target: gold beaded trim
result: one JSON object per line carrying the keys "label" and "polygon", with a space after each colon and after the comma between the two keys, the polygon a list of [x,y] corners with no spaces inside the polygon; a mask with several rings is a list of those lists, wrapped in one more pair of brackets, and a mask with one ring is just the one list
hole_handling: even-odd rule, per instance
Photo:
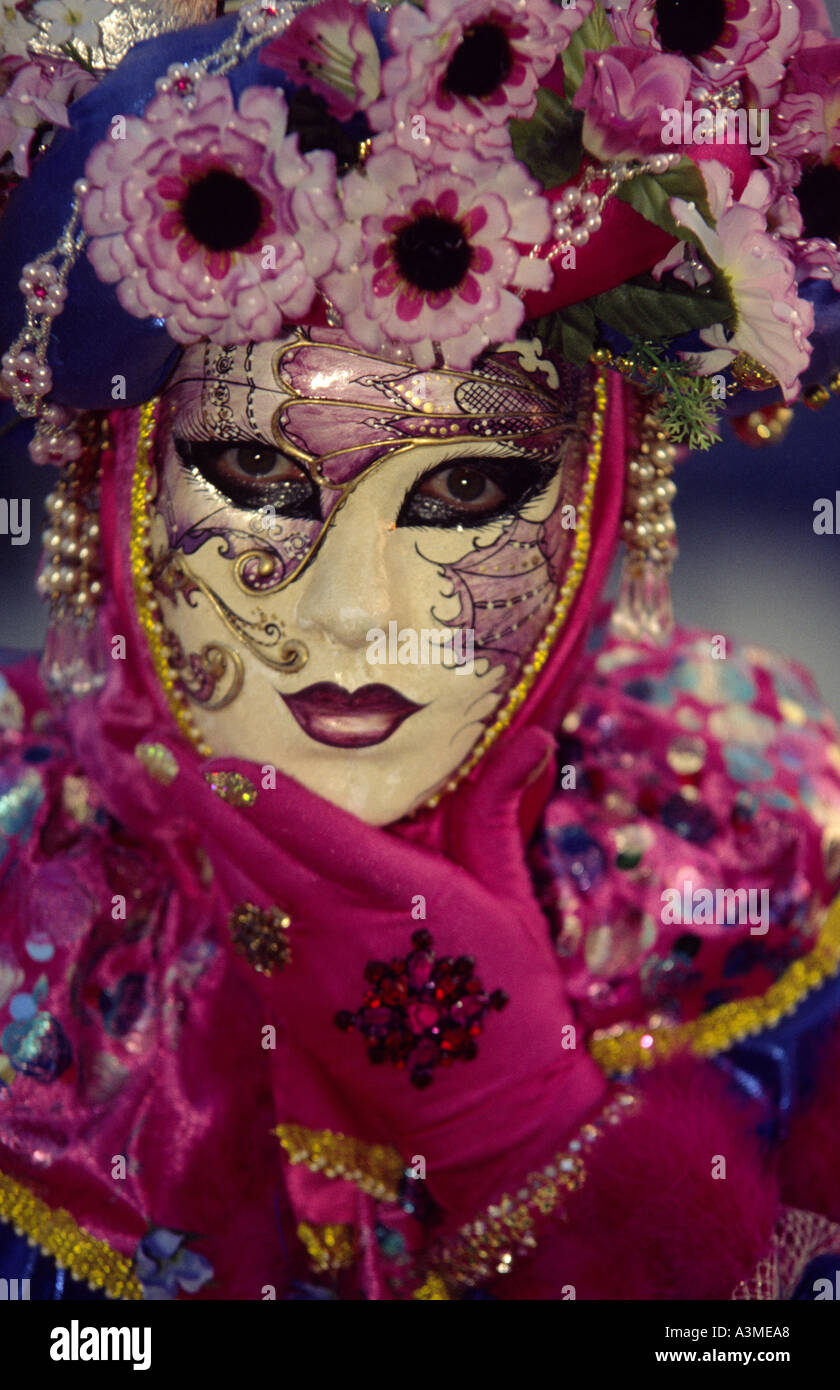
{"label": "gold beaded trim", "polygon": [[306,1248],[311,1267],[318,1272],[334,1272],[351,1267],[355,1263],[356,1255],[355,1233],[353,1226],[337,1223],[325,1223],[321,1224],[299,1223],[297,1227],[297,1235]]}
{"label": "gold beaded trim", "polygon": [[648,1068],[686,1047],[700,1057],[710,1057],[726,1051],[737,1043],[775,1025],[783,1016],[792,1014],[807,995],[836,973],[840,965],[840,900],[839,896],[830,907],[817,943],[810,953],[792,963],[764,994],[722,1004],[698,1018],[683,1024],[663,1024],[647,1027],[596,1031],[588,1043],[589,1053],[607,1075],[625,1075],[640,1066]]}
{"label": "gold beaded trim", "polygon": [[413,1296],[420,1298],[438,1298],[441,1294],[427,1291],[440,1286],[432,1281],[439,1280],[449,1289],[472,1286],[511,1272],[516,1258],[534,1250],[538,1244],[537,1233],[541,1218],[561,1210],[568,1195],[582,1187],[586,1179],[585,1154],[608,1129],[637,1111],[640,1102],[636,1095],[627,1091],[618,1091],[595,1120],[582,1126],[577,1137],[542,1170],[529,1174],[515,1195],[505,1194],[479,1218],[460,1227],[458,1231],[431,1252],[431,1275]]}
{"label": "gold beaded trim", "polygon": [[67,1269],[74,1278],[116,1299],[143,1300],[143,1292],[133,1268],[133,1261],[114,1250],[105,1242],[91,1236],[80,1227],[65,1209],[50,1207],[21,1184],[0,1172],[0,1219],[11,1224],[16,1232],[53,1259],[59,1267]]}
{"label": "gold beaded trim", "polygon": [[214,771],[205,773],[205,779],[213,791],[225,802],[240,809],[252,805],[256,802],[258,794],[256,787],[248,778],[237,772]]}
{"label": "gold beaded trim", "polygon": [[507,728],[533,686],[537,676],[547,662],[556,637],[563,626],[586,569],[591,543],[591,522],[595,492],[602,456],[607,389],[605,371],[598,369],[593,384],[594,405],[590,428],[590,440],[581,503],[576,512],[577,525],[576,536],[569,569],[550,620],[519,681],[510,691],[503,707],[465,761],[446,782],[444,789],[426,800],[417,810],[436,807],[445,792],[453,791],[469,774],[502,732]]}
{"label": "gold beaded trim", "polygon": [[386,1146],[368,1144],[346,1135],[328,1130],[315,1131],[296,1124],[281,1124],[274,1130],[291,1164],[304,1163],[311,1171],[323,1173],[327,1178],[339,1178],[352,1182],[363,1192],[381,1201],[396,1202],[406,1164],[396,1150]]}
{"label": "gold beaded trim", "polygon": [[292,955],[289,933],[292,918],[279,907],[261,908],[256,904],[244,902],[237,905],[229,915],[228,928],[237,950],[257,972],[269,976],[276,970],[282,969],[291,962]]}
{"label": "gold beaded trim", "polygon": [[204,740],[190,712],[186,695],[169,662],[162,616],[152,581],[152,567],[148,549],[150,523],[149,510],[149,485],[153,478],[152,445],[156,424],[157,398],[141,407],[136,464],[132,482],[130,555],[136,610],[140,624],[145,634],[156,674],[180,731],[203,757],[210,757],[211,750]]}
{"label": "gold beaded trim", "polygon": [[451,1301],[445,1282],[441,1277],[432,1273],[426,1280],[424,1284],[413,1293],[412,1298],[416,1300],[441,1301]]}

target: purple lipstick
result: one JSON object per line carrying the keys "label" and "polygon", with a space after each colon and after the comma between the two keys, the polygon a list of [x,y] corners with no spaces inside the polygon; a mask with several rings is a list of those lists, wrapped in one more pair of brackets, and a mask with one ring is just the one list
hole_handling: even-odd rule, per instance
{"label": "purple lipstick", "polygon": [[364,748],[383,742],[393,734],[408,717],[423,708],[384,684],[370,684],[351,692],[334,683],[321,682],[307,687],[293,695],[281,696],[300,727],[314,741],[331,746],[346,749]]}

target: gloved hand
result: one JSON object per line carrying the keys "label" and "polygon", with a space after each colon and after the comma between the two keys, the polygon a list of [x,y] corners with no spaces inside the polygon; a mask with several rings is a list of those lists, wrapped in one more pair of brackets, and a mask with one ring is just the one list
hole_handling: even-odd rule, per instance
{"label": "gloved hand", "polygon": [[[578,1038],[547,925],[534,897],[524,857],[520,814],[529,797],[545,797],[553,741],[534,729],[511,737],[486,757],[479,780],[453,796],[449,812],[451,860],[386,830],[373,828],[278,776],[277,790],[261,791],[254,808],[241,809],[233,843],[229,810],[208,789],[200,834],[214,869],[220,911],[228,914],[238,904],[277,905],[289,915],[289,963],[266,977],[236,956],[263,1000],[265,1015],[255,1019],[255,1047],[262,1025],[275,1024],[280,1034],[272,1065],[278,1121],[347,1133],[366,1142],[392,1145],[407,1159],[424,1157],[429,1191],[452,1220],[466,1220],[548,1162],[604,1099],[606,1084]],[[217,758],[209,767],[255,775],[251,765]]]}

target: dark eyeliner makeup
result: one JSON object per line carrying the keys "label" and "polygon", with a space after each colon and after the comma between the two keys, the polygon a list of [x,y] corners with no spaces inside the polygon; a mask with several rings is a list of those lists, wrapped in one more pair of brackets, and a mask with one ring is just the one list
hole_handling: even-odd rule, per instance
{"label": "dark eyeliner makeup", "polygon": [[477,457],[466,456],[449,460],[420,477],[407,494],[397,518],[397,526],[434,527],[479,526],[500,517],[517,512],[545,490],[558,468],[557,460],[535,460],[523,458]]}
{"label": "dark eyeliner makeup", "polygon": [[269,445],[251,440],[233,441],[197,441],[174,437],[174,445],[179,457],[187,468],[193,470],[236,507],[246,510],[259,510],[269,504],[285,517],[320,520],[318,489],[303,468],[285,454]]}

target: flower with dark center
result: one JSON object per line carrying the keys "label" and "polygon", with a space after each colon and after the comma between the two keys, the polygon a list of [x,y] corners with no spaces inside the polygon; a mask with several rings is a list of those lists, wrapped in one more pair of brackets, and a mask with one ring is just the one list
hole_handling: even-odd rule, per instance
{"label": "flower with dark center", "polygon": [[804,232],[806,236],[828,238],[836,243],[840,242],[840,169],[832,164],[818,164],[804,172],[795,192],[803,219]]}
{"label": "flower with dark center", "polygon": [[508,341],[522,322],[525,307],[516,289],[548,286],[551,270],[542,259],[529,255],[530,248],[543,246],[551,231],[550,207],[523,164],[461,153],[456,172],[443,164],[427,165],[387,142],[379,152],[376,137],[363,174],[353,169],[344,178],[344,221],[339,233],[341,268],[323,278],[322,290],[342,315],[345,330],[358,342],[375,346],[377,338],[411,344],[415,365],[432,367],[439,353],[445,365],[468,365],[489,341]]}
{"label": "flower with dark center", "polygon": [[[463,147],[495,157],[508,146],[507,123],[511,118],[527,120],[535,113],[541,80],[554,67],[591,8],[591,0],[578,4],[562,0],[424,0],[422,15],[412,6],[396,6],[387,34],[391,53],[382,67],[382,97],[365,110],[374,132],[389,133],[408,154],[428,157],[432,147],[458,153]],[[422,129],[418,130],[417,115],[423,115]]]}
{"label": "flower with dark center", "polygon": [[464,98],[486,98],[498,89],[510,76],[513,65],[513,57],[509,40],[505,28],[489,20],[472,26],[465,31],[462,41],[450,61],[443,79],[443,87],[453,95]]}
{"label": "flower with dark center", "polygon": [[690,57],[707,52],[719,41],[725,28],[727,4],[725,0],[656,0],[655,6],[657,30],[663,48]]}
{"label": "flower with dark center", "polygon": [[251,242],[263,220],[263,209],[260,197],[247,181],[226,169],[213,168],[190,185],[181,209],[184,226],[197,242],[212,251],[230,251],[238,249]]}
{"label": "flower with dark center", "polygon": [[159,92],[142,118],[127,116],[125,138],[117,143],[106,137],[95,146],[84,167],[88,189],[80,207],[91,265],[102,282],[117,285],[121,306],[137,318],[162,318],[171,337],[183,344],[216,335],[226,343],[269,340],[308,309],[315,294],[317,277],[332,267],[339,243],[333,229],[340,218],[334,156],[323,150],[300,153],[297,134],[288,134],[288,106],[281,91],[252,85],[235,97],[227,78],[216,75],[197,82],[190,106],[175,92]]}
{"label": "flower with dark center", "polygon": [[393,249],[398,268],[404,279],[422,291],[435,292],[450,290],[461,284],[472,260],[472,253],[460,225],[456,222],[436,214],[425,214],[401,228],[394,238]]}

